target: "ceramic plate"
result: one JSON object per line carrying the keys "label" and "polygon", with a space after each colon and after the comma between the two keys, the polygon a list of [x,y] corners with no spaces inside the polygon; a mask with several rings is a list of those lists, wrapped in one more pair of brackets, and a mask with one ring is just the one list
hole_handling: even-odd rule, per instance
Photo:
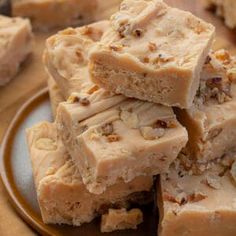
{"label": "ceramic plate", "polygon": [[[65,226],[45,225],[42,221],[39,208],[37,201],[34,185],[30,160],[27,148],[25,134],[25,129],[31,127],[38,122],[45,120],[52,121],[51,111],[48,93],[47,89],[44,89],[28,101],[20,110],[16,115],[7,132],[2,146],[1,171],[1,176],[11,201],[13,205],[24,220],[30,224],[35,230],[44,235],[89,236],[100,236],[105,234],[100,233],[99,224],[100,226],[100,219],[98,218],[89,224],[85,224],[80,227]],[[119,236],[152,236],[156,235],[157,224],[156,226],[157,218],[155,208],[151,205],[143,207],[145,221],[138,228],[138,230],[119,231],[104,235]]]}

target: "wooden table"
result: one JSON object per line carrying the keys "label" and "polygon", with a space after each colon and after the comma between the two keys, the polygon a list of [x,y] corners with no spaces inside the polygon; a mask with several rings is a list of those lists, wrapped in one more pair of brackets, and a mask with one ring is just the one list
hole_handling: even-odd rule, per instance
{"label": "wooden table", "polygon": [[[47,76],[42,63],[42,54],[45,44],[45,40],[50,34],[42,34],[37,33],[35,39],[35,45],[33,54],[22,67],[21,71],[15,79],[5,87],[0,88],[0,144],[2,140],[5,132],[10,122],[21,105],[34,94],[41,89],[47,85],[46,80]],[[216,41],[214,45],[214,49],[225,48],[231,51],[231,53],[236,54],[236,31],[230,30],[224,26],[223,21],[215,16],[211,13],[203,9],[202,0],[166,0],[170,5],[174,6],[191,11],[196,15],[201,17],[215,25],[217,30],[217,34]],[[15,217],[10,207],[7,202],[6,197],[3,196],[3,192],[2,187],[0,182],[0,199],[1,205],[5,205],[5,211],[14,218]],[[9,229],[9,233],[13,233]],[[19,228],[18,231],[19,234]]]}

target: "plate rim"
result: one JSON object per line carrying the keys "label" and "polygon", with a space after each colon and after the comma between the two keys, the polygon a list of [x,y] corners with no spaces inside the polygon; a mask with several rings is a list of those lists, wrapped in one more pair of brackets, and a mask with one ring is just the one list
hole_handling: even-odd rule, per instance
{"label": "plate rim", "polygon": [[32,228],[43,235],[52,235],[54,230],[49,226],[44,224],[37,219],[36,219],[35,213],[31,212],[28,206],[26,209],[27,204],[19,192],[13,180],[12,172],[7,170],[11,169],[10,164],[9,158],[8,158],[11,154],[12,149],[8,147],[12,144],[17,130],[19,126],[24,119],[27,115],[32,109],[32,105],[35,103],[39,103],[43,101],[48,94],[49,91],[47,86],[39,91],[33,96],[30,98],[20,107],[11,121],[6,131],[1,145],[0,156],[0,175],[4,188],[6,191],[8,199],[20,217]]}

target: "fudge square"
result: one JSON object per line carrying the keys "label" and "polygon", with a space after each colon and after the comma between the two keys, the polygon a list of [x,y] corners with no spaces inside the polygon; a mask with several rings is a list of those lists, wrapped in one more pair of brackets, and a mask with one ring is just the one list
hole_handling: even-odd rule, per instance
{"label": "fudge square", "polygon": [[228,27],[233,28],[235,28],[236,26],[236,1],[234,0],[205,0],[206,6],[206,7],[210,9],[212,8],[217,11],[216,12],[217,15],[224,18],[225,19],[225,23]]}
{"label": "fudge square", "polygon": [[94,15],[96,11],[97,7],[97,0],[90,0],[88,1],[82,0],[25,0],[13,0],[12,5],[12,12],[14,16],[26,17],[30,19],[32,24],[35,29],[46,30],[57,28],[61,28],[63,27],[80,25],[89,23],[94,20]]}
{"label": "fudge square", "polygon": [[[103,111],[102,113],[101,108],[108,101],[100,102],[100,106],[92,102],[90,98],[78,94],[72,99],[59,105],[56,121],[58,132],[64,143],[78,167],[84,183],[89,191],[96,194],[100,194],[105,191],[107,187],[115,184],[117,180],[122,179],[127,183],[138,176],[147,175],[155,175],[165,172],[177,156],[181,149],[185,146],[188,139],[188,135],[184,127],[179,124],[171,108],[156,104],[133,99],[126,100],[117,105]],[[86,116],[87,114],[91,115],[93,111],[94,116]]]}
{"label": "fudge square", "polygon": [[19,69],[20,65],[32,51],[32,45],[33,37],[30,23],[28,20],[19,18],[13,18],[2,16],[0,14],[0,48],[1,52],[0,59],[0,86],[5,84],[11,80],[17,73]]}
{"label": "fudge square", "polygon": [[152,197],[150,192],[153,182],[152,177],[144,176],[138,177],[129,183],[118,182],[101,195],[93,195],[86,190],[76,166],[73,163],[70,157],[67,153],[61,141],[58,139],[56,130],[53,124],[46,122],[42,122],[27,130],[27,136],[28,146],[32,163],[34,177],[38,201],[41,210],[43,221],[48,224],[50,223],[57,224],[66,224],[78,226],[83,223],[92,221],[97,216],[106,213],[109,208],[123,208],[130,207],[130,204],[135,203],[144,204],[150,202]]}
{"label": "fudge square", "polygon": [[198,163],[203,165],[202,168],[209,163],[208,162],[221,157],[231,151],[235,151],[236,147],[236,97],[236,57],[231,56],[226,50],[220,50],[210,53],[203,69],[200,85],[192,107],[186,110],[177,110],[177,116],[180,122],[187,128],[189,135],[189,141],[187,145],[187,151],[193,159],[197,160]]}
{"label": "fudge square", "polygon": [[89,75],[88,68],[88,53],[91,47],[95,45],[93,44],[100,39],[104,32],[109,26],[109,21],[101,21],[86,26],[75,28],[69,28],[59,32],[48,39],[46,43],[46,49],[44,55],[44,62],[49,74],[57,83],[65,99],[67,99],[73,92],[82,91],[87,91],[91,90],[98,89],[92,81],[88,80]]}
{"label": "fudge square", "polygon": [[121,4],[120,11],[115,14],[111,17],[111,27],[106,31],[101,40],[94,49],[90,52],[90,73],[94,82],[108,90],[120,94],[170,106],[175,106],[183,108],[190,107],[199,85],[200,74],[214,37],[215,30],[213,26],[194,16],[190,13],[177,9],[168,6],[160,0],[153,0],[149,1],[141,0],[126,0]]}
{"label": "fudge square", "polygon": [[213,235],[216,236],[232,236],[236,235],[236,226],[235,222],[236,216],[236,171],[236,161],[232,165],[229,161],[227,165],[215,164],[214,168],[201,175],[191,175],[191,173],[186,171],[181,165],[172,166],[167,174],[160,175],[160,185],[158,188],[159,193],[157,202],[159,207],[160,216],[159,229],[159,236],[200,236],[198,235],[207,236]]}

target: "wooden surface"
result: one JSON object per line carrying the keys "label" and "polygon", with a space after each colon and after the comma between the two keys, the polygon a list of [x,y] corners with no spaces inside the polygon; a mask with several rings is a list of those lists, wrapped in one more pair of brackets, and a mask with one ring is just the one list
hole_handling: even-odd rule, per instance
{"label": "wooden surface", "polygon": [[[15,79],[5,87],[0,88],[0,143],[9,124],[15,114],[21,105],[34,94],[39,90],[46,86],[46,80],[47,76],[44,70],[41,58],[45,40],[50,34],[36,34],[34,51],[33,54],[22,67],[21,71]],[[214,48],[225,48],[231,51],[232,54],[236,54],[236,32],[225,27],[222,20],[216,17],[211,13],[203,9],[202,0],[166,0],[170,5],[191,11],[196,15],[201,17],[215,25],[217,30],[217,36]],[[10,207],[4,194],[0,182],[0,202],[3,207],[4,205],[4,215],[7,215],[12,218],[11,222],[15,222],[18,227],[16,232],[20,233],[20,229],[24,230],[24,227],[20,221],[16,216]],[[4,225],[1,219],[0,228],[7,229],[8,223]],[[9,234],[4,230],[4,235],[14,235],[10,228],[8,228]]]}

